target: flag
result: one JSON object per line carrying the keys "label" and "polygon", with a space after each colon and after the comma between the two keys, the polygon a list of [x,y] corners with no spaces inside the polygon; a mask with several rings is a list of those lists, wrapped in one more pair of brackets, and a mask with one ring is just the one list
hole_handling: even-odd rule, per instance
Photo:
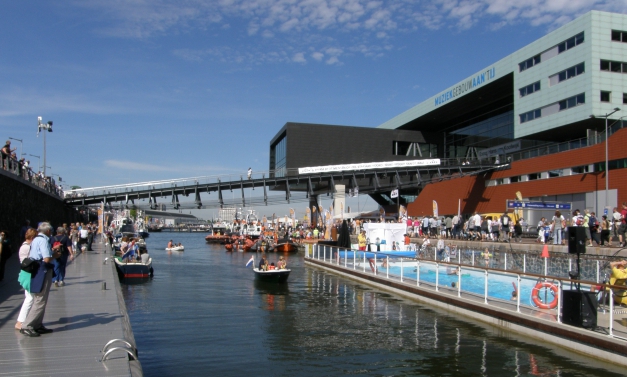
{"label": "flag", "polygon": [[438,205],[436,201],[434,199],[433,202],[433,215],[434,217],[438,217]]}
{"label": "flag", "polygon": [[246,262],[246,267],[250,266],[249,265],[254,263],[254,256],[251,256],[251,257],[247,263]]}

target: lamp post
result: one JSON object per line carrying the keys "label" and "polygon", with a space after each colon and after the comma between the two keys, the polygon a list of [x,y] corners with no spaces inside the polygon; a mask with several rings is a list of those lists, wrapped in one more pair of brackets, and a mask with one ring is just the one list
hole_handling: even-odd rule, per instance
{"label": "lamp post", "polygon": [[8,138],[11,140],[19,141],[21,143],[20,150],[20,159],[23,155],[23,140],[11,137]]}
{"label": "lamp post", "polygon": [[46,176],[46,133],[45,131],[52,132],[52,128],[53,122],[51,121],[46,122],[48,123],[42,123],[42,118],[40,115],[38,118],[38,136],[40,131],[44,131],[44,142],[43,158],[44,162],[43,171],[44,176]]}
{"label": "lamp post", "polygon": [[[608,135],[608,120],[609,116],[621,110],[617,106],[613,111],[601,116],[605,118],[605,205],[604,212],[608,205],[608,201],[609,193],[608,195],[609,183],[609,158]],[[591,114],[591,118],[595,118],[595,116]],[[623,118],[621,117],[619,120]]]}
{"label": "lamp post", "polygon": [[41,168],[41,165],[40,156],[35,155],[31,154],[28,155],[34,157],[38,158],[38,172]]}

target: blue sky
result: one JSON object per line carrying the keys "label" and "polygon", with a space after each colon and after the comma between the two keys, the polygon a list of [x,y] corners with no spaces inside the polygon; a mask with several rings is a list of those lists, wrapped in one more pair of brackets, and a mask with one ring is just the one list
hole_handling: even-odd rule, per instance
{"label": "blue sky", "polygon": [[[255,171],[268,170],[269,139],[288,121],[375,127],[445,88],[500,59],[591,9],[627,13],[627,0],[491,0],[373,1],[351,0],[217,0],[213,1],[169,0],[79,0],[73,1],[4,1],[0,15],[0,76],[0,137],[22,138],[24,154],[43,155],[43,140],[36,137],[37,115],[54,122],[54,132],[47,136],[47,165],[68,184],[86,187],[175,178],[245,172],[250,165]],[[35,166],[38,159],[27,156]]]}

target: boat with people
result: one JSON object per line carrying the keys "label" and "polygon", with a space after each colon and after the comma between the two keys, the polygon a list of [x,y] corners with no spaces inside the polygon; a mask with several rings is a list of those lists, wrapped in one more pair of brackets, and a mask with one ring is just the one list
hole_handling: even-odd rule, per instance
{"label": "boat with people", "polygon": [[174,246],[170,248],[166,247],[165,250],[168,251],[184,251],[184,249],[185,249],[183,245],[177,245],[179,246]]}
{"label": "boat with people", "polygon": [[147,253],[142,255],[140,261],[132,258],[113,257],[119,277],[123,279],[144,279],[152,277],[154,273],[152,266],[152,259]]}
{"label": "boat with people", "polygon": [[263,270],[259,270],[256,266],[253,270],[255,274],[256,279],[260,281],[270,282],[283,283],[287,281],[291,271],[290,269],[285,269]]}
{"label": "boat with people", "polygon": [[275,267],[275,263],[268,264],[267,260],[263,256],[259,266],[254,266],[254,257],[251,258],[246,265],[248,267],[252,262],[253,266],[253,271],[255,275],[255,279],[259,281],[279,283],[283,283],[287,281],[290,274],[291,270],[286,267],[286,263],[282,255]]}

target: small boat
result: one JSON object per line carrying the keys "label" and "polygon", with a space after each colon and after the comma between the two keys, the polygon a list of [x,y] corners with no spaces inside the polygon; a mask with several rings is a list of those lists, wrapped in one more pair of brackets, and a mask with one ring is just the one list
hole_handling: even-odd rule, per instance
{"label": "small boat", "polygon": [[171,248],[167,248],[166,246],[165,250],[168,251],[184,251],[184,246],[182,245],[178,246],[175,246]]}
{"label": "small boat", "polygon": [[283,283],[287,281],[291,270],[289,269],[277,269],[265,271],[257,268],[253,268],[254,273],[257,280],[262,281],[270,282]]}
{"label": "small boat", "polygon": [[205,241],[208,243],[222,243],[229,240],[230,236],[222,234],[210,234],[205,237]]}
{"label": "small boat", "polygon": [[137,261],[127,260],[122,261],[122,259],[118,257],[114,257],[115,264],[120,278],[127,279],[143,279],[152,277],[154,272],[152,266],[152,258],[149,257],[144,260]]}
{"label": "small boat", "polygon": [[274,246],[274,251],[277,252],[297,252],[298,250],[298,244],[295,243],[289,239],[279,239]]}

